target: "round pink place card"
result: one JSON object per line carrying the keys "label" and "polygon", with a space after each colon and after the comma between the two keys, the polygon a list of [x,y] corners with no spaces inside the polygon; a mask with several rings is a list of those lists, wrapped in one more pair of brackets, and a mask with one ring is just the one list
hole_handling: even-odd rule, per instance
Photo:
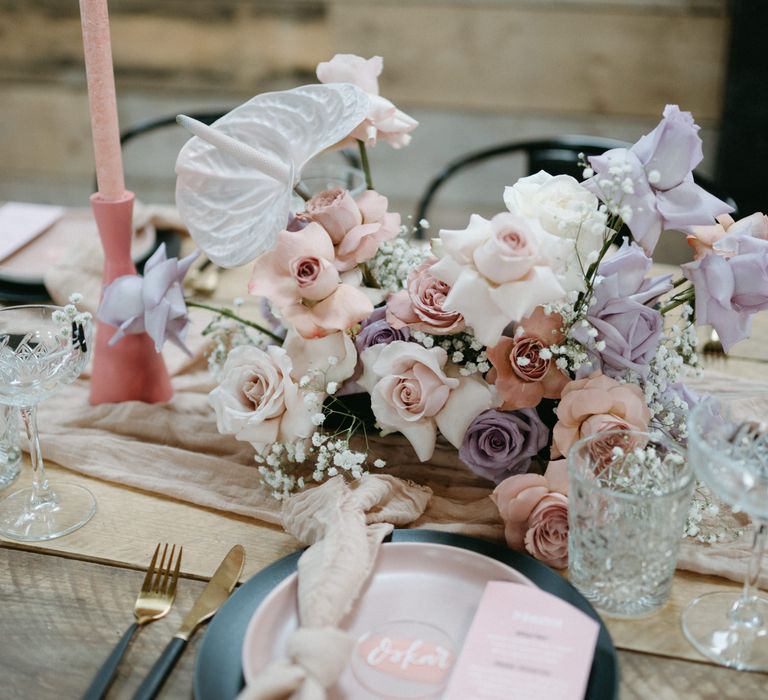
{"label": "round pink place card", "polygon": [[[433,543],[387,543],[382,546],[372,575],[355,606],[340,625],[356,642],[349,664],[336,687],[329,692],[329,700],[424,700],[438,697],[445,686],[488,581],[508,581],[532,585],[529,579],[503,563],[468,550]],[[287,639],[298,626],[297,595],[297,575],[293,574],[278,585],[262,603],[251,618],[244,640],[242,665],[246,681],[251,681],[270,661],[283,658]]]}

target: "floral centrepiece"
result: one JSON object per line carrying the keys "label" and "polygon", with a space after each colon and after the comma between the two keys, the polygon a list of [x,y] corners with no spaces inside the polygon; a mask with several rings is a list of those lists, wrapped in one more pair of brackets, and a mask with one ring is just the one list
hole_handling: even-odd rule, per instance
{"label": "floral centrepiece", "polygon": [[[616,430],[658,431],[684,443],[686,413],[698,399],[684,384],[697,369],[695,324],[712,324],[728,348],[748,335],[751,316],[768,307],[768,219],[761,212],[734,222],[730,207],[696,185],[691,172],[702,159],[701,141],[692,115],[668,104],[657,127],[630,146],[580,160],[584,179],[541,172],[499,186],[499,213],[489,218],[472,215],[464,229],[440,230],[428,244],[410,239],[411,230],[373,187],[367,148],[385,143],[398,149],[407,146],[419,124],[378,93],[382,59],[340,55],[317,66],[318,80],[342,94],[346,82],[361,119],[336,142],[338,147],[356,143],[366,175],[367,191],[356,195],[338,186],[308,197],[297,172],[294,191],[305,200],[302,206],[270,209],[268,218],[281,226],[271,247],[254,246],[249,292],[263,307],[262,319],[237,319],[239,312],[224,312],[208,329],[217,342],[208,359],[219,385],[209,396],[220,431],[252,444],[261,477],[277,499],[340,473],[351,480],[385,464],[368,449],[368,432],[403,434],[418,461],[430,461],[441,438],[454,447],[461,462],[491,485],[508,543],[558,568],[566,565],[568,498],[564,457],[579,438],[604,434],[596,448],[610,455]],[[187,316],[177,294],[187,260],[167,266],[158,293],[143,294],[155,272],[107,290],[101,314],[124,334],[151,327],[157,342],[178,338]],[[694,258],[676,274],[653,274],[653,254],[661,236],[686,235]],[[180,198],[190,201],[189,181],[201,188],[207,175],[185,159]],[[301,132],[305,151],[314,152],[328,146]],[[204,213],[188,207],[192,227]],[[211,136],[234,154],[238,145]]]}

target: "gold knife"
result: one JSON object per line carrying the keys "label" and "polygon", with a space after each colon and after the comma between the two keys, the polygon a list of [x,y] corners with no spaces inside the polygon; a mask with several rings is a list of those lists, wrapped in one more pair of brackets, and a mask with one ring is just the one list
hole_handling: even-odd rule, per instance
{"label": "gold knife", "polygon": [[189,639],[200,624],[212,617],[227,599],[234,588],[242,572],[245,556],[244,548],[240,545],[235,545],[226,556],[185,617],[178,631],[166,647],[134,695],[132,700],[151,700],[158,693],[187,644]]}

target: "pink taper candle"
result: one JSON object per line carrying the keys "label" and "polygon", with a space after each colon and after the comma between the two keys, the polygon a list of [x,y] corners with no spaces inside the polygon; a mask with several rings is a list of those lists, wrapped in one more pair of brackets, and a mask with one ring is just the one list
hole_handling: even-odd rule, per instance
{"label": "pink taper candle", "polygon": [[121,198],[125,190],[112,58],[107,0],[80,0],[80,8],[94,152],[99,195],[105,200],[116,200]]}

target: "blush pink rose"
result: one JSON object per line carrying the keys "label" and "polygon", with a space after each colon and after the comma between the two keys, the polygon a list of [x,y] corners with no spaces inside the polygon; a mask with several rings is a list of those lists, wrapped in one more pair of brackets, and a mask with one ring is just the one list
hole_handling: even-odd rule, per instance
{"label": "blush pink rose", "polygon": [[309,412],[304,403],[304,393],[293,379],[291,360],[284,349],[276,346],[269,346],[266,351],[252,346],[245,345],[233,349],[229,354],[223,368],[221,383],[209,394],[209,403],[214,408],[219,432],[223,434],[232,434],[239,440],[250,442],[258,450],[277,441],[291,442],[308,436],[314,431]]}
{"label": "blush pink rose", "polygon": [[387,212],[388,202],[387,198],[371,190],[366,191],[355,200],[351,196],[348,191],[337,188],[319,193],[306,203],[306,215],[326,229],[334,244],[334,266],[341,272],[347,271],[372,258],[377,252],[381,242],[392,239],[398,235],[400,227],[400,214]]}
{"label": "blush pink rose", "polygon": [[536,474],[513,475],[500,483],[493,492],[491,496],[499,511],[505,526],[505,539],[510,548],[528,553],[551,566],[561,569],[567,565],[567,477],[565,460],[551,461],[544,476]]}
{"label": "blush pink rose", "polygon": [[727,235],[734,234],[741,234],[761,239],[768,239],[768,216],[758,212],[736,221],[728,213],[717,217],[717,224],[709,226],[695,226],[691,228],[692,234],[687,236],[687,242],[694,250],[694,259],[698,260],[711,254],[719,252],[714,248],[716,243]]}
{"label": "blush pink rose", "polygon": [[431,258],[412,270],[408,277],[407,288],[396,293],[388,300],[386,308],[386,318],[389,325],[398,330],[406,327],[423,332],[438,335],[454,334],[463,331],[465,327],[464,319],[460,313],[444,310],[445,299],[450,291],[450,286],[430,274],[429,270],[436,260]]}
{"label": "blush pink rose", "polygon": [[364,370],[358,383],[371,395],[371,408],[383,433],[400,432],[408,439],[421,462],[428,460],[434,451],[438,429],[451,444],[458,448],[469,425],[477,415],[497,404],[496,395],[485,382],[474,377],[454,377],[446,374],[447,354],[441,347],[428,349],[421,345],[404,341],[394,341],[386,345],[380,344],[370,346],[360,354]]}
{"label": "blush pink rose", "polygon": [[321,83],[330,83],[343,82],[355,85],[367,93],[369,98],[369,111],[366,119],[352,132],[351,137],[375,146],[378,137],[385,139],[396,149],[408,144],[411,139],[410,133],[418,126],[418,122],[407,114],[396,108],[394,104],[379,95],[378,77],[383,70],[383,59],[378,56],[367,59],[351,54],[337,54],[329,61],[318,64],[316,71],[318,79]]}
{"label": "blush pink rose", "polygon": [[346,330],[368,317],[373,310],[372,304],[364,292],[353,286],[342,283],[337,269],[333,242],[325,229],[316,222],[312,222],[299,231],[280,231],[275,249],[263,254],[256,259],[248,289],[250,294],[267,298],[280,309],[283,316],[305,338],[321,337],[340,330]]}
{"label": "blush pink rose", "polygon": [[650,412],[641,389],[635,385],[620,383],[598,371],[586,378],[569,382],[562,391],[561,399],[556,412],[558,421],[553,430],[553,456],[566,455],[573,444],[579,439],[605,431],[628,429],[646,433],[650,420]]}
{"label": "blush pink rose", "polygon": [[537,559],[552,567],[560,569],[565,568],[568,564],[568,498],[561,493],[551,493],[543,497],[531,513],[524,539],[526,550]]}
{"label": "blush pink rose", "polygon": [[551,354],[547,357],[542,357],[542,351],[563,340],[562,326],[563,322],[560,314],[546,314],[542,307],[537,307],[530,316],[522,320],[518,325],[524,331],[513,338],[502,337],[498,343],[487,351],[492,368],[486,379],[495,386],[503,401],[502,410],[512,410],[537,406],[543,398],[557,399],[570,378],[556,367],[555,361]]}

